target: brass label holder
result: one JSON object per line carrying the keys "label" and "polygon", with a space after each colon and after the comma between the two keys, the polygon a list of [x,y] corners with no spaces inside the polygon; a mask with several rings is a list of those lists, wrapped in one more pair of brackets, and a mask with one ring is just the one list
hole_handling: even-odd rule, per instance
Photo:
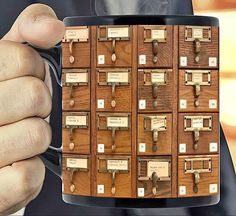
{"label": "brass label holder", "polygon": [[144,116],[144,131],[147,132],[151,132],[153,133],[152,137],[153,141],[152,146],[152,151],[155,152],[157,151],[157,144],[159,136],[159,132],[162,132],[167,130],[167,117],[165,116]]}
{"label": "brass label holder", "polygon": [[138,180],[144,182],[148,181],[152,181],[152,191],[153,195],[157,195],[158,187],[158,182],[165,181],[170,181],[171,179],[171,159],[166,159],[156,158],[154,159],[139,159],[138,164]]}
{"label": "brass label holder", "polygon": [[[193,149],[196,150],[198,149],[198,144],[200,136],[200,131],[208,131],[208,132],[212,131],[212,116],[184,116],[184,131],[187,132],[193,132],[193,138],[194,142]],[[208,121],[208,126],[204,126],[204,122]],[[190,125],[189,123],[190,121]]]}
{"label": "brass label holder", "polygon": [[73,53],[73,45],[74,43],[83,42],[88,42],[89,40],[89,30],[88,26],[79,26],[77,27],[67,27],[65,36],[64,37],[62,41],[64,43],[68,43],[69,45],[69,51],[70,55],[69,60],[70,64],[72,64],[76,61],[75,60]]}
{"label": "brass label holder", "polygon": [[[101,69],[97,70],[97,82],[99,86],[111,86],[112,92],[112,96],[111,107],[114,108],[116,107],[116,98],[115,94],[116,90],[116,86],[126,86],[130,85],[131,73],[131,69]],[[105,74],[106,79],[101,81],[101,75],[102,73],[106,73]]]}
{"label": "brass label holder", "polygon": [[[185,159],[185,163],[184,170],[185,168],[184,172],[187,174],[189,173],[193,175],[193,184],[194,182],[193,189],[194,193],[198,193],[198,186],[200,182],[200,174],[203,173],[208,173],[212,172],[212,159],[210,158],[187,158],[189,159]],[[199,168],[194,168],[196,167],[195,163],[198,163]],[[199,165],[200,162],[200,167]]]}
{"label": "brass label holder", "polygon": [[123,26],[100,26],[97,28],[98,34],[98,41],[112,41],[112,54],[111,59],[113,63],[115,63],[117,59],[116,52],[116,41],[129,41],[131,36],[131,27],[126,25],[121,25]]}
{"label": "brass label holder", "polygon": [[[195,98],[194,102],[194,106],[197,107],[200,105],[199,98],[201,90],[201,86],[210,86],[211,84],[211,71],[209,70],[185,70],[185,85],[188,86],[193,86],[194,88],[194,98]],[[207,81],[206,79],[204,80],[205,74],[207,77]]]}
{"label": "brass label holder", "polygon": [[195,63],[199,63],[200,59],[201,46],[202,42],[211,42],[211,27],[209,26],[186,26],[185,29],[185,41],[188,42],[194,42]]}
{"label": "brass label holder", "polygon": [[88,86],[89,78],[89,69],[63,69],[62,72],[62,83],[63,87],[69,87],[70,89],[70,91],[69,96],[70,100],[69,104],[71,108],[72,107],[75,105],[75,102],[73,98],[73,91],[75,87],[84,86]]}
{"label": "brass label holder", "polygon": [[114,196],[116,192],[116,183],[115,185],[116,176],[117,174],[128,173],[129,173],[129,159],[122,159],[124,158],[116,159],[110,159],[98,158],[99,164],[101,159],[106,161],[106,166],[101,168],[100,169],[100,164],[97,166],[99,167],[98,170],[99,173],[111,173],[112,183],[111,188],[111,192]]}
{"label": "brass label holder", "polygon": [[157,64],[158,56],[158,51],[159,43],[163,43],[167,42],[167,30],[166,26],[153,26],[147,25],[149,26],[144,26],[144,43],[152,43],[153,61],[154,64]]}

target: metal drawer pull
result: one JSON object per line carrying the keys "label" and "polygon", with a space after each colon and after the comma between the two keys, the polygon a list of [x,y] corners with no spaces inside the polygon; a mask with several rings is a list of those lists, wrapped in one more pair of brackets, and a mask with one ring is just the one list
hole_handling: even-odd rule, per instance
{"label": "metal drawer pull", "polygon": [[112,41],[112,54],[111,59],[113,63],[116,62],[117,57],[116,56],[115,45],[116,47],[116,41],[114,38]]}
{"label": "metal drawer pull", "polygon": [[201,50],[201,43],[199,39],[195,39],[194,42],[195,52],[194,50],[195,54],[195,61],[197,64],[200,60],[200,58],[199,54]]}
{"label": "metal drawer pull", "polygon": [[116,88],[116,84],[114,83],[112,83],[112,96],[111,107],[114,108],[116,107],[115,94]]}
{"label": "metal drawer pull", "polygon": [[75,61],[75,57],[73,55],[73,43],[76,41],[72,40],[69,42],[69,54],[70,52],[69,60],[70,64],[73,64]]}
{"label": "metal drawer pull", "polygon": [[156,172],[153,172],[152,175],[152,191],[153,195],[156,195],[157,193],[158,183],[157,185],[158,181],[158,177]]}
{"label": "metal drawer pull", "polygon": [[158,41],[157,40],[153,40],[152,43],[153,57],[153,63],[156,64],[157,62],[158,47]]}
{"label": "metal drawer pull", "polygon": [[193,189],[194,193],[197,193],[198,191],[198,185],[200,181],[200,175],[198,171],[194,171],[193,176],[194,180],[194,184]]}
{"label": "metal drawer pull", "polygon": [[152,151],[155,152],[157,151],[157,145],[158,137],[159,133],[158,135],[158,131],[159,130],[155,129],[153,131],[153,142]]}
{"label": "metal drawer pull", "polygon": [[114,195],[116,191],[115,182],[116,175],[116,171],[112,171],[112,184],[111,193]]}
{"label": "metal drawer pull", "polygon": [[112,128],[112,152],[115,152],[116,148],[115,140],[116,128]]}

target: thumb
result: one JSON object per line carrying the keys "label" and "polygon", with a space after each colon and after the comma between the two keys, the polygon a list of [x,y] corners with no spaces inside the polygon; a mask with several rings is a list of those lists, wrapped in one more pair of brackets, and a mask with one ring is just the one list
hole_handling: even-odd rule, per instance
{"label": "thumb", "polygon": [[49,6],[41,4],[32,4],[23,11],[16,20],[9,32],[3,37],[3,40],[8,40],[18,42],[26,42],[34,46],[42,48],[47,49],[52,47],[61,41],[64,35],[65,29],[63,22],[59,21],[55,13]]}

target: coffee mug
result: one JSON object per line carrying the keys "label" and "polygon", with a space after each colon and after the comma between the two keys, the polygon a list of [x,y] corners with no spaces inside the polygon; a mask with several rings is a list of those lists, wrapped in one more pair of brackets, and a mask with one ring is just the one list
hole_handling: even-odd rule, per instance
{"label": "coffee mug", "polygon": [[[67,203],[90,206],[136,208],[180,207],[211,205],[218,203],[220,198],[220,179],[219,154],[220,150],[219,117],[219,23],[217,18],[198,16],[177,16],[173,15],[151,16],[139,16],[70,17],[63,19],[66,26],[66,33],[61,45],[47,51],[38,49],[39,53],[46,59],[51,67],[52,77],[62,91],[62,103],[58,105],[59,112],[62,131],[53,131],[56,136],[62,136],[62,148],[58,149],[51,147],[41,157],[48,168],[62,178],[63,186],[62,198]],[[223,133],[220,139],[224,139]]]}

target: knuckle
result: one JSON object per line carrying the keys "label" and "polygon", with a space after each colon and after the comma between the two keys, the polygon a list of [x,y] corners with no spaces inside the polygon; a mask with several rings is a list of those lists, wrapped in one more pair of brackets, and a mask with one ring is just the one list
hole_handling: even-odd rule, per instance
{"label": "knuckle", "polygon": [[38,150],[38,154],[42,153],[47,150],[48,146],[50,145],[51,141],[52,134],[50,125],[45,121],[44,120],[39,118],[37,119],[35,118],[30,126],[30,128],[28,132],[28,138],[27,138],[29,145],[28,143],[29,148],[33,148]]}

